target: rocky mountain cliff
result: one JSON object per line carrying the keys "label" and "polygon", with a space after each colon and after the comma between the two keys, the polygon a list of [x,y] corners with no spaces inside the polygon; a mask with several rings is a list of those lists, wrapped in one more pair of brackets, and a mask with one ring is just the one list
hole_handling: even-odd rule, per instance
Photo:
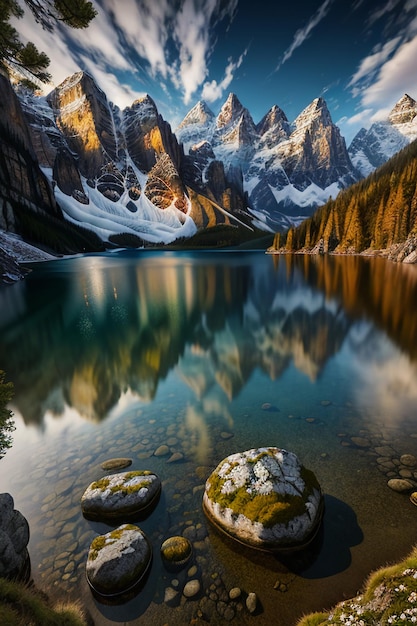
{"label": "rocky mountain cliff", "polygon": [[[6,77],[0,77],[9,96],[3,103],[3,123],[10,127],[1,149],[2,155],[8,156],[10,151],[15,155],[14,160],[9,156],[0,171],[3,207],[1,228],[22,231],[16,224],[21,205],[27,206],[33,226],[41,209],[76,230],[81,227],[91,233],[94,249],[105,246],[137,246],[168,243],[180,238],[190,238],[199,228],[220,224],[237,226],[252,231],[242,187],[238,189],[217,162],[212,163],[212,174],[203,183],[194,164],[187,159],[170,126],[160,115],[153,100],[147,95],[122,111],[110,103],[89,74],[80,72],[68,78],[45,98],[19,89],[17,99]],[[40,235],[33,229],[22,233],[36,241]],[[44,233],[45,243],[54,248],[55,238]],[[13,179],[16,189],[12,199],[13,191],[8,184],[8,179]],[[86,245],[74,244],[75,249],[87,249]],[[17,172],[14,163],[20,164],[21,171]],[[23,166],[20,151],[25,154]]]}
{"label": "rocky mountain cliff", "polygon": [[365,177],[375,169],[384,163],[396,153],[417,138],[417,102],[406,93],[393,108],[385,121],[372,124],[368,130],[362,128],[354,138],[349,147],[349,154],[352,162],[361,175]]}
{"label": "rocky mountain cliff", "polygon": [[204,173],[214,159],[223,162],[227,171],[241,170],[243,179],[243,189],[248,195],[248,203],[257,223],[261,228],[276,230],[300,222],[331,195],[355,181],[358,177],[350,160],[344,140],[339,130],[333,123],[325,101],[321,97],[314,100],[291,124],[282,110],[277,106],[272,107],[259,123],[255,124],[249,112],[240,102],[235,94],[231,93],[216,117],[203,101],[196,104],[176,129],[176,135],[189,155],[199,154],[204,150],[205,160],[199,163]]}
{"label": "rocky mountain cliff", "polygon": [[[292,123],[278,106],[273,106],[257,124],[235,94],[230,94],[216,116],[204,102],[197,103],[174,132],[158,111],[151,97],[145,96],[123,110],[113,105],[91,76],[79,72],[69,77],[46,97],[39,97],[20,88],[13,90],[6,76],[0,75],[3,98],[0,104],[0,228],[21,234],[28,240],[62,252],[93,250],[114,246],[146,246],[183,240],[214,226],[234,232],[234,243],[244,232],[249,238],[256,229],[275,232],[300,223],[329,198],[361,177],[359,171],[366,151],[368,168],[387,158],[378,141],[372,142],[376,130],[363,131],[350,148],[353,164],[339,130],[333,123],[325,101],[317,97]],[[392,129],[407,143],[417,129],[416,102],[406,95],[394,108],[384,129]]]}
{"label": "rocky mountain cliff", "polygon": [[42,166],[47,164],[49,144],[42,133],[42,114],[39,119],[40,129],[37,143],[33,141],[32,131],[18,99],[7,77],[0,73],[0,89],[2,96],[0,100],[0,228],[5,231],[21,233],[28,241],[32,241],[41,246],[53,243],[55,251],[67,253],[103,249],[101,241],[90,231],[67,222],[59,205],[56,200],[51,183]]}

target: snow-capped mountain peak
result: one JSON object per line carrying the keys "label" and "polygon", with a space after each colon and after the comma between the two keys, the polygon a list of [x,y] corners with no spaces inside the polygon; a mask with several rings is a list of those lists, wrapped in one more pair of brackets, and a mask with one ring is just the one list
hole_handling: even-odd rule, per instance
{"label": "snow-capped mountain peak", "polygon": [[309,126],[314,123],[320,123],[324,125],[332,124],[330,113],[328,109],[326,101],[321,97],[320,97],[313,100],[298,116],[295,120],[293,125],[296,130],[301,130]]}
{"label": "snow-capped mountain peak", "polygon": [[[258,224],[265,228],[278,229],[283,226],[301,221],[302,217],[311,213],[318,204],[326,201],[328,195],[354,181],[353,168],[339,130],[333,123],[324,98],[317,98],[290,124],[283,110],[274,104],[256,126],[248,109],[243,106],[236,94],[230,93],[216,118],[207,124],[188,124],[184,123],[195,114],[192,109],[177,130],[178,137],[184,146],[184,150],[195,157],[197,153],[194,147],[204,142],[205,172],[213,160],[222,161],[227,171],[238,168],[242,171],[244,190],[248,195],[249,205],[255,212]],[[214,158],[208,158],[209,146],[213,149]]]}
{"label": "snow-capped mountain peak", "polygon": [[234,93],[230,93],[226,101],[223,105],[216,119],[216,126],[219,130],[223,128],[234,122],[245,112],[250,116],[250,115],[240,102],[238,98]]}
{"label": "snow-capped mountain peak", "polygon": [[405,124],[411,122],[416,118],[417,114],[417,102],[406,93],[396,104],[391,111],[388,117],[389,122],[394,125],[401,124]]}
{"label": "snow-capped mountain peak", "polygon": [[282,109],[276,105],[273,105],[270,109],[256,126],[257,131],[261,136],[268,132],[272,129],[280,128],[281,129],[287,129],[287,134],[289,130],[289,123],[286,115]]}
{"label": "snow-capped mountain peak", "polygon": [[397,152],[417,138],[417,102],[406,93],[396,104],[391,111],[386,120],[372,124],[369,129],[362,129],[356,134],[349,147],[349,154],[355,167],[362,176],[366,176],[389,159]]}
{"label": "snow-capped mountain peak", "polygon": [[179,125],[177,131],[183,129],[191,125],[198,125],[207,124],[211,122],[214,118],[214,114],[207,105],[205,101],[200,100],[188,113]]}

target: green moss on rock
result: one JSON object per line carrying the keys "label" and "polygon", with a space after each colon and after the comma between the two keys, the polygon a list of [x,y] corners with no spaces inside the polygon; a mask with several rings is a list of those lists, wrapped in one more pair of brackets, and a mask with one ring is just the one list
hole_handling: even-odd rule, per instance
{"label": "green moss on rock", "polygon": [[204,509],[209,518],[224,531],[237,539],[255,546],[271,546],[301,541],[313,535],[321,520],[322,510],[322,496],[320,486],[314,473],[301,465],[293,453],[273,447],[254,449],[231,455],[221,462],[207,480],[203,500]]}

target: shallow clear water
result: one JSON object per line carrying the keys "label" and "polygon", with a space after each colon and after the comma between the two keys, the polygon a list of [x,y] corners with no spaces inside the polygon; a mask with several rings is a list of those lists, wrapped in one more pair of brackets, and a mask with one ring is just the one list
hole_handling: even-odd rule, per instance
{"label": "shallow clear water", "polygon": [[[36,265],[26,281],[0,290],[0,367],[16,387],[12,406],[16,422],[13,445],[0,462],[0,492],[8,491],[30,524],[31,536],[29,547],[33,580],[53,595],[81,598],[98,625],[137,624],[237,623],[253,623],[242,601],[228,601],[228,591],[237,585],[246,594],[254,590],[260,601],[255,623],[292,626],[303,613],[327,607],[357,592],[371,570],[406,555],[417,541],[417,509],[405,494],[397,494],[387,487],[388,478],[408,473],[399,460],[403,453],[417,454],[417,268],[392,264],[380,259],[354,258],[272,257],[260,252],[175,253],[150,251],[87,256]],[[200,507],[204,483],[213,468],[226,456],[239,450],[270,445],[291,449],[319,479],[326,497],[322,532],[308,551],[283,559],[234,546],[211,530]],[[85,561],[92,538],[112,527],[86,520],[81,514],[80,497],[89,483],[105,474],[99,465],[106,459],[124,456],[133,459],[131,469],[150,469],[162,478],[162,496],[155,510],[140,524],[153,545],[152,569],[142,591],[121,605],[105,605],[92,596],[85,578]],[[178,573],[164,569],[158,552],[163,539],[183,533],[193,541],[194,560]],[[200,594],[191,600],[164,601],[167,586],[180,591],[190,576],[201,581]],[[163,457],[153,454],[163,444],[170,449]],[[410,476],[417,480],[417,467]]]}

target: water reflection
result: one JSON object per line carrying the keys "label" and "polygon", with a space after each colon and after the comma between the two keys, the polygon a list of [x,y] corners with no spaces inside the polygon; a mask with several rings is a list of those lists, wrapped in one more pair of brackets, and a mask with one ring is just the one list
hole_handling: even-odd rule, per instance
{"label": "water reflection", "polygon": [[[213,413],[222,415],[226,425],[233,422],[227,403],[237,396],[257,368],[271,379],[278,379],[292,364],[312,380],[317,380],[329,359],[340,351],[347,337],[358,353],[362,352],[381,367],[384,361],[382,354],[375,355],[374,330],[365,323],[369,320],[381,327],[414,363],[417,357],[417,318],[413,313],[417,295],[417,272],[415,267],[405,267],[376,259],[336,257],[324,259],[307,256],[269,257],[251,254],[221,254],[214,257],[152,253],[133,258],[126,253],[111,257],[88,257],[45,264],[21,284],[0,290],[0,360],[15,385],[15,405],[27,423],[41,423],[46,411],[59,417],[69,406],[89,420],[102,420],[127,391],[145,401],[154,398],[160,381],[174,368],[194,393],[196,402],[187,409],[186,421],[191,430],[197,429],[204,441],[205,415]],[[415,401],[414,375],[409,372],[396,390],[408,387]]]}
{"label": "water reflection", "polygon": [[[415,509],[406,496],[391,491],[386,485],[391,469],[404,453],[417,455],[415,412],[417,404],[416,332],[417,268],[389,264],[379,259],[294,257],[273,258],[262,253],[146,253],[139,255],[124,253],[64,260],[40,265],[23,283],[0,289],[0,366],[16,388],[13,403],[17,427],[14,445],[1,462],[0,488],[11,493],[31,524],[31,554],[34,576],[54,589],[82,596],[98,624],[135,623],[146,613],[147,623],[183,624],[195,617],[192,601],[167,608],[164,591],[173,578],[160,564],[158,547],[166,536],[189,533],[198,557],[204,599],[217,575],[225,595],[234,586],[257,593],[264,609],[260,624],[269,624],[278,613],[286,625],[294,624],[301,613],[332,605],[344,595],[354,595],[371,570],[408,552],[416,534]],[[310,554],[291,563],[248,555],[208,531],[200,503],[205,480],[217,463],[232,452],[265,445],[277,445],[294,451],[317,476],[325,494],[326,506],[322,535]],[[113,456],[133,458],[132,469],[152,469],[163,479],[163,494],[154,512],[141,525],[152,541],[155,559],[144,590],[120,608],[95,605],[85,579],[85,558],[94,535],[108,530],[82,518],[79,502],[86,485],[102,476],[101,462]],[[187,567],[177,577],[181,586],[187,581]],[[168,450],[164,457],[156,453],[162,446]],[[237,623],[249,623],[237,612]]]}

